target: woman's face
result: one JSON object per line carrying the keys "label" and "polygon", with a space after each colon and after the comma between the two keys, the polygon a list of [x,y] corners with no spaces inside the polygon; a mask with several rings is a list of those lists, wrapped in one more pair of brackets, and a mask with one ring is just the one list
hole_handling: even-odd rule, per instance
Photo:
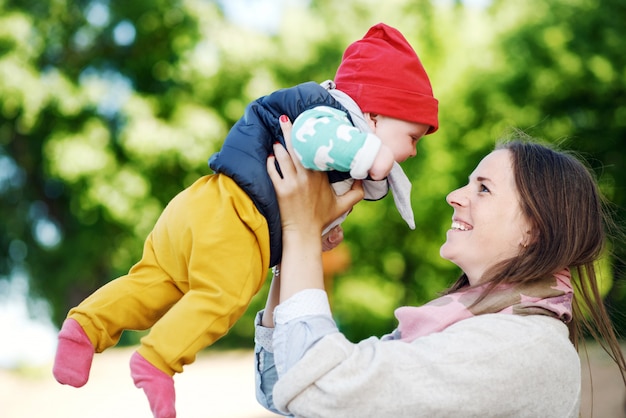
{"label": "woman's face", "polygon": [[439,251],[442,257],[451,261],[461,268],[468,277],[470,284],[474,285],[480,283],[484,272],[496,263],[517,255],[523,245],[527,245],[530,234],[529,223],[522,214],[512,166],[510,150],[496,150],[485,157],[470,176],[468,185],[451,192],[445,200],[454,208],[451,227],[447,233],[447,239]]}

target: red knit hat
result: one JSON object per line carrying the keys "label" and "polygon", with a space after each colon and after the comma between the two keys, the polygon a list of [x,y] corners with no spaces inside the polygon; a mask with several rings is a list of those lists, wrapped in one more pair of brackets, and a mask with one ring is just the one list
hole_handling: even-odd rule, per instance
{"label": "red knit hat", "polygon": [[375,113],[407,121],[431,125],[428,134],[435,132],[438,128],[438,101],[434,98],[429,78],[416,53],[405,38],[398,30],[380,22],[371,28],[362,39],[351,44],[346,50],[334,80],[338,89],[349,95],[359,106],[363,112]]}

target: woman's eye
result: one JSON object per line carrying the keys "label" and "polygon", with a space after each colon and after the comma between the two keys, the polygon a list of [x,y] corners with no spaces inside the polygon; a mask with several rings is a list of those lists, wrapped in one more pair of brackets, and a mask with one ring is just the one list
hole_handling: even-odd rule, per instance
{"label": "woman's eye", "polygon": [[491,191],[483,184],[481,184],[480,187],[480,192],[483,193],[488,193]]}

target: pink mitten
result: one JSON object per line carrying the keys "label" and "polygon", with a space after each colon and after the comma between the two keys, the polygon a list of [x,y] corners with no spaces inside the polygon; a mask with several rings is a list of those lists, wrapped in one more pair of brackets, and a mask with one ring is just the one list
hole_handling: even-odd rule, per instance
{"label": "pink mitten", "polygon": [[149,402],[154,418],[176,418],[174,381],[172,377],[157,368],[150,363],[142,356],[138,352],[134,352],[130,361],[131,375],[136,386],[143,389]]}
{"label": "pink mitten", "polygon": [[94,348],[92,344],[82,328],[74,319],[66,319],[63,324],[58,336],[58,344],[53,369],[53,375],[59,383],[70,385],[76,387],[81,387],[88,381],[91,365],[94,353]]}

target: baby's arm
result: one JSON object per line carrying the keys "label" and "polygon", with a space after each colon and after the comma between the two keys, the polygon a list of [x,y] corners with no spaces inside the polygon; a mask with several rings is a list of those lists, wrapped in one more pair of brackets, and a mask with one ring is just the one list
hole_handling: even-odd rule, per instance
{"label": "baby's arm", "polygon": [[[346,114],[340,110],[325,106],[320,106],[304,112],[296,118],[293,124],[293,146],[297,156],[306,168],[319,171],[326,171],[335,170],[345,172],[350,172],[351,178],[362,179],[366,178],[380,152],[382,145],[380,139],[373,133],[362,132],[351,124]],[[389,165],[390,171],[393,161]],[[387,171],[381,178],[385,178]]]}

